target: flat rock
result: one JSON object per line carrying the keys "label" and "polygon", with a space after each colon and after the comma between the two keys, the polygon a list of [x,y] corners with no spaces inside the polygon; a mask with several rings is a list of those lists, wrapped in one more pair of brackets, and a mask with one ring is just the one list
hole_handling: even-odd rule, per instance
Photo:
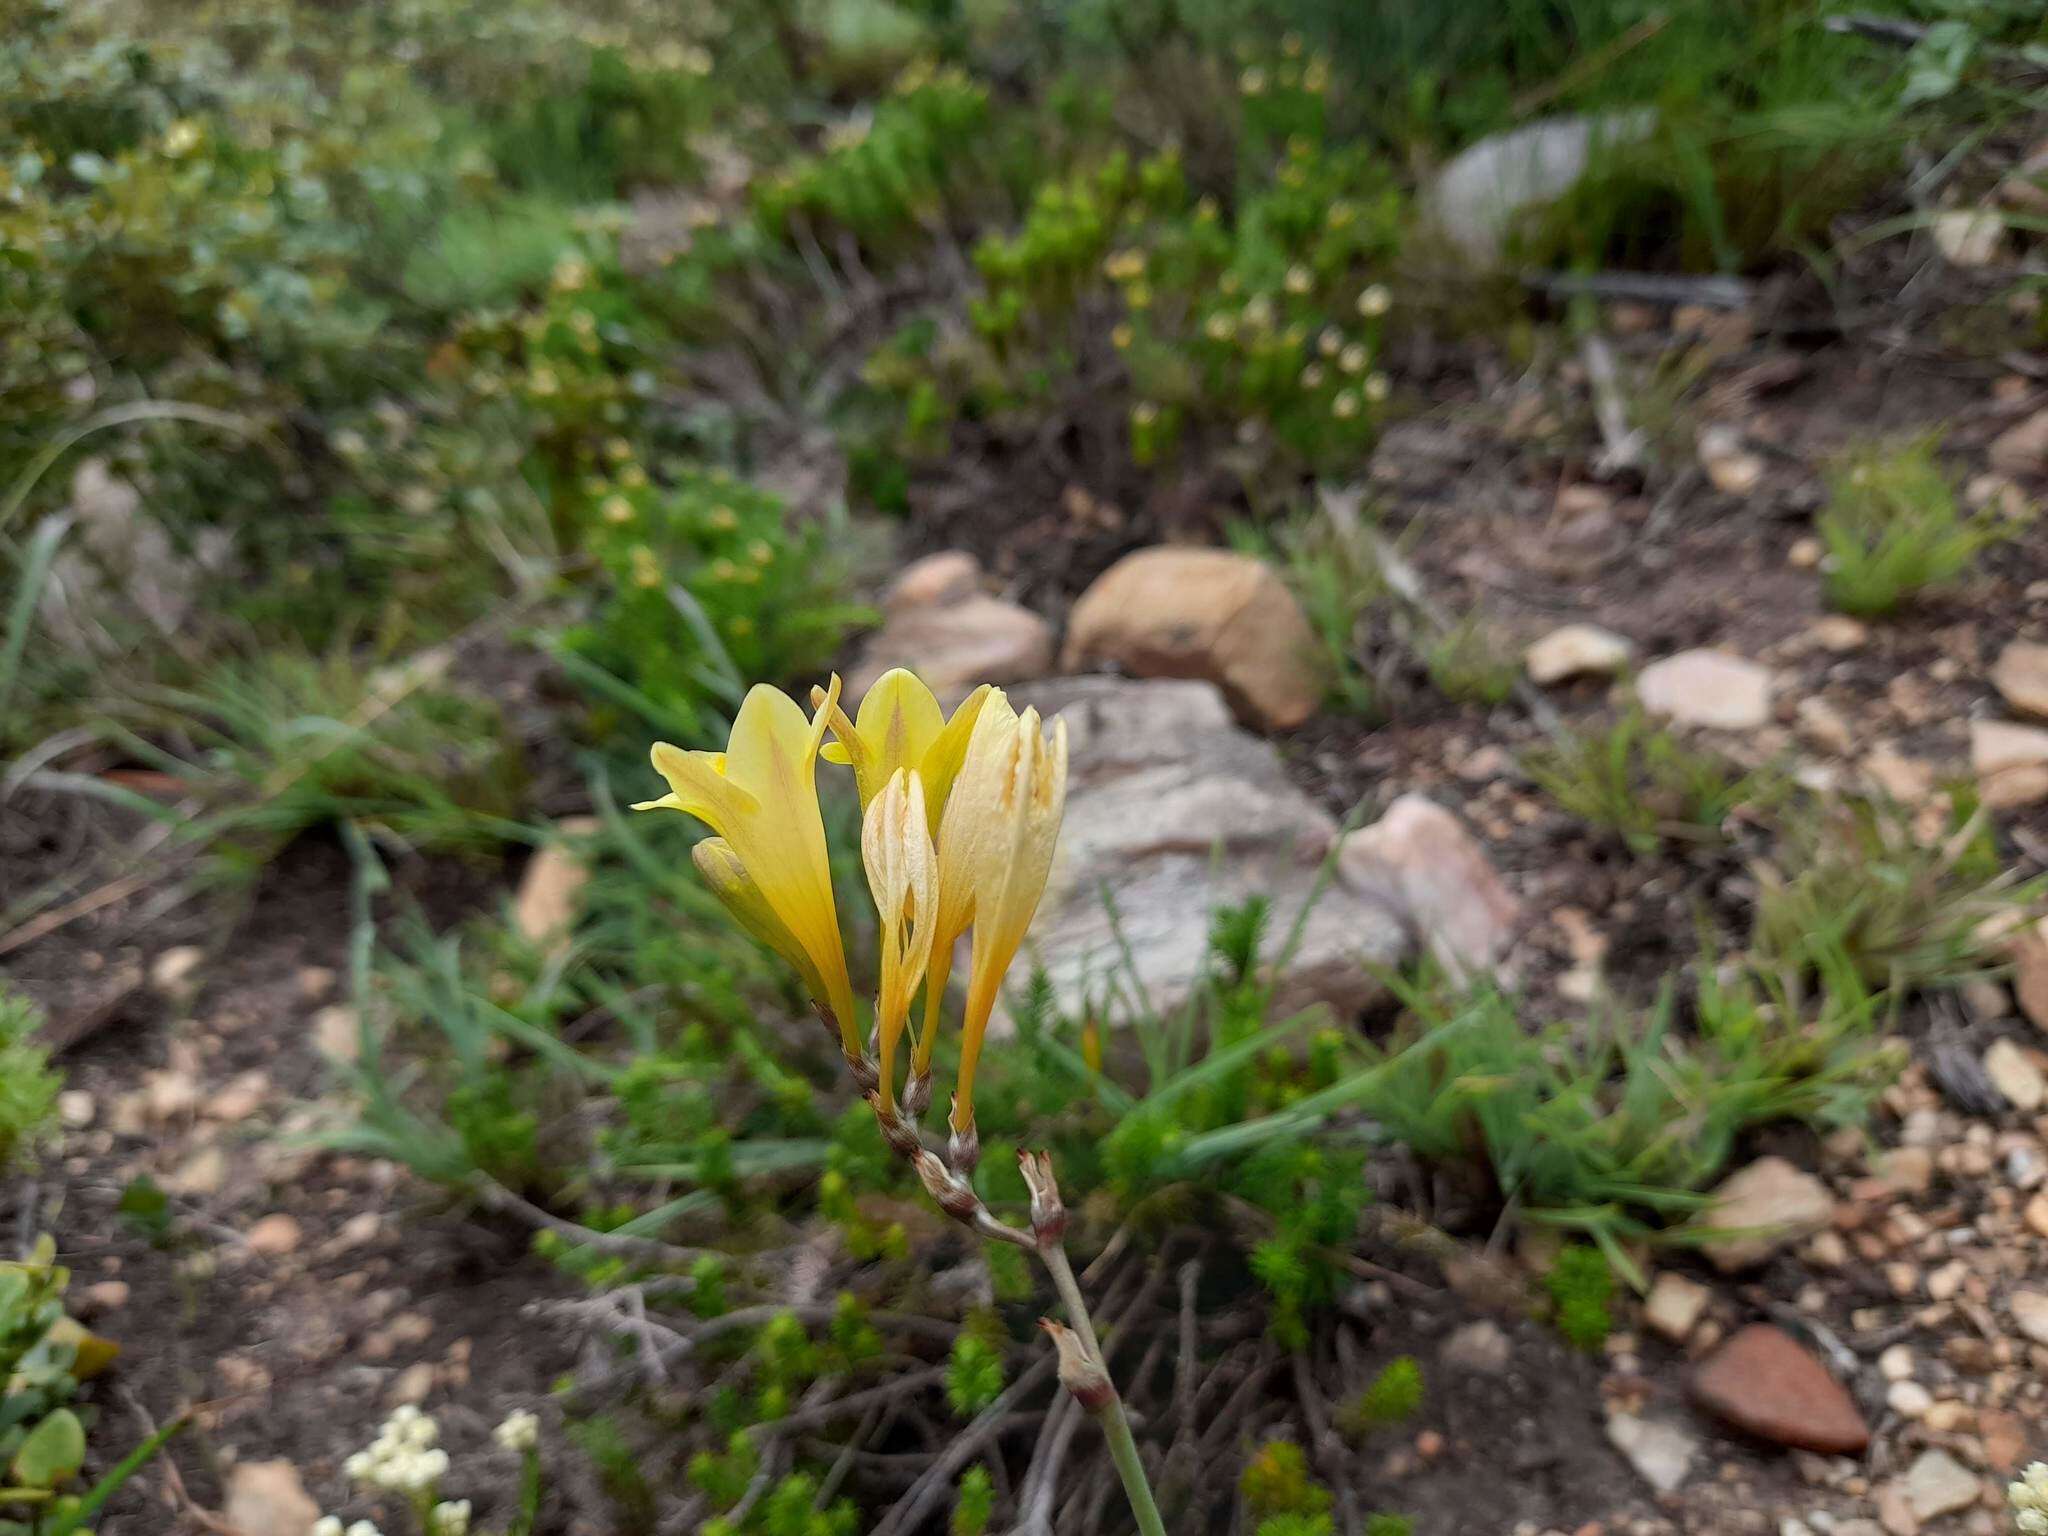
{"label": "flat rock", "polygon": [[1429,218],[1469,261],[1488,266],[1502,258],[1516,223],[1528,212],[1558,200],[1577,184],[1601,149],[1639,141],[1655,128],[1655,111],[1645,108],[1594,115],[1559,115],[1481,139],[1450,160],[1427,190],[1423,202]]}
{"label": "flat rock", "polygon": [[1496,1376],[1506,1371],[1511,1357],[1511,1341],[1498,1324],[1489,1319],[1481,1319],[1459,1327],[1446,1337],[1440,1349],[1440,1358],[1445,1366],[1476,1374]]}
{"label": "flat rock", "polygon": [[2043,919],[2012,937],[2008,952],[2014,968],[2013,982],[2014,996],[2022,1012],[2035,1027],[2048,1032],[2048,919]]}
{"label": "flat rock", "polygon": [[1835,1203],[1822,1181],[1781,1157],[1766,1155],[1726,1178],[1711,1193],[1713,1203],[1693,1219],[1698,1226],[1729,1230],[1728,1236],[1709,1239],[1700,1245],[1711,1262],[1724,1273],[1733,1273],[1764,1261],[1785,1246],[1815,1234],[1829,1223]]}
{"label": "flat rock", "polygon": [[1990,678],[1995,688],[2015,710],[2038,717],[2048,717],[2048,644],[2016,640],[2005,646],[1991,669]]}
{"label": "flat rock", "polygon": [[1999,434],[1989,446],[1987,457],[1990,468],[2008,475],[2039,475],[2048,472],[2048,410],[2043,410]]}
{"label": "flat rock", "polygon": [[1767,1324],[1753,1324],[1739,1330],[1694,1371],[1689,1386],[1700,1406],[1741,1430],[1774,1443],[1824,1454],[1858,1454],[1869,1444],[1870,1432],[1850,1395],[1811,1353],[1782,1331]]}
{"label": "flat rock", "polygon": [[512,919],[514,930],[528,942],[552,954],[567,950],[582,891],[591,874],[582,852],[565,840],[588,835],[601,825],[596,817],[579,816],[562,819],[556,826],[557,837],[541,846],[528,861],[513,902]]}
{"label": "flat rock", "polygon": [[2015,1325],[2024,1336],[2034,1343],[2048,1345],[2048,1294],[2027,1290],[2015,1290],[2008,1299],[2008,1306]]}
{"label": "flat rock", "polygon": [[322,1512],[305,1489],[299,1473],[288,1461],[237,1462],[226,1473],[226,1500],[222,1515],[224,1524],[242,1536],[307,1536]]}
{"label": "flat rock", "polygon": [[1051,669],[1054,647],[1052,628],[1042,616],[1007,600],[972,592],[956,601],[909,607],[889,615],[882,629],[869,636],[847,678],[847,704],[853,704],[887,671],[900,666],[916,673],[948,707],[983,682],[1006,684],[1041,678]]}
{"label": "flat rock", "polygon": [[1682,1344],[1689,1336],[1712,1296],[1711,1289],[1675,1272],[1665,1271],[1658,1275],[1644,1301],[1643,1312],[1645,1325],[1672,1344]]}
{"label": "flat rock", "polygon": [[1612,677],[1628,665],[1634,647],[1628,639],[1591,623],[1572,623],[1557,628],[1530,645],[1524,652],[1524,666],[1531,680],[1545,687],[1581,676]]}
{"label": "flat rock", "polygon": [[1354,890],[1371,894],[1405,919],[1416,937],[1454,978],[1466,978],[1491,971],[1510,948],[1522,920],[1522,904],[1503,882],[1484,848],[1456,816],[1421,794],[1400,795],[1380,820],[1345,837],[1339,857],[1340,878]]}
{"label": "flat rock", "polygon": [[1753,662],[1717,650],[1694,649],[1665,658],[1644,668],[1637,678],[1637,695],[1646,710],[1679,723],[1726,730],[1754,730],[1770,719],[1772,678],[1769,670]]}
{"label": "flat rock", "polygon": [[274,1213],[261,1218],[253,1224],[246,1235],[246,1241],[251,1251],[265,1257],[278,1257],[292,1253],[299,1247],[302,1240],[302,1230],[298,1221],[287,1213]]}
{"label": "flat rock", "polygon": [[2027,1113],[2037,1111],[2048,1094],[2048,1082],[2032,1058],[2010,1038],[2002,1038],[1993,1042],[1983,1055],[1982,1064],[1986,1075],[1997,1090],[2014,1108]]}
{"label": "flat rock", "polygon": [[[1062,1007],[1076,1010],[1092,999],[1122,1023],[1139,1010],[1139,988],[1161,1014],[1183,1003],[1206,970],[1211,912],[1262,894],[1272,902],[1266,954],[1271,957],[1318,884],[1319,868],[1337,835],[1333,819],[1291,783],[1274,747],[1237,727],[1219,690],[1207,683],[1090,677],[1055,680],[1011,690],[1012,702],[1067,720],[1071,766],[1065,817],[1048,885],[1027,945],[1045,963]],[[1349,1014],[1382,994],[1369,968],[1396,964],[1408,951],[1406,924],[1384,902],[1337,879],[1325,882],[1277,989],[1279,1012],[1321,1001]],[[1106,886],[1134,963],[1135,979],[1102,898]]]}
{"label": "flat rock", "polygon": [[1297,600],[1274,570],[1254,557],[1213,549],[1154,547],[1129,554],[1105,571],[1074,603],[1061,661],[1064,671],[1081,672],[1107,666],[1141,678],[1189,678],[1215,683],[1246,724],[1285,730],[1305,721],[1322,700],[1325,682],[1315,636]]}
{"label": "flat rock", "polygon": [[1974,719],[1970,721],[1971,768],[1978,779],[1981,803],[1994,810],[2013,809],[2048,798],[2048,729],[1998,720]]}
{"label": "flat rock", "polygon": [[1942,1449],[1928,1449],[1916,1458],[1904,1475],[1905,1494],[1914,1514],[1923,1522],[1968,1508],[1982,1497],[1982,1489],[1977,1476]]}
{"label": "flat rock", "polygon": [[1608,1438],[1643,1479],[1658,1493],[1671,1493],[1683,1484],[1699,1447],[1696,1438],[1681,1426],[1668,1420],[1621,1412],[1609,1416],[1606,1427]]}

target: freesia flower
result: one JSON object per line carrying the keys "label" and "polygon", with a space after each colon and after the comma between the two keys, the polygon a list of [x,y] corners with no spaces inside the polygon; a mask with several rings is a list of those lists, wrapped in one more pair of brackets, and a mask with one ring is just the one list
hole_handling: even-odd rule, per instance
{"label": "freesia flower", "polygon": [[[836,707],[839,680],[835,677],[823,705],[811,720],[790,697],[766,685],[751,688],[734,721],[726,752],[685,751],[665,742],[652,747],[652,763],[670,784],[670,794],[634,806],[636,810],[664,808],[682,811],[708,824],[727,846],[714,856],[726,878],[712,887],[740,924],[793,962],[818,1003],[831,1014],[849,1060],[861,1057],[861,1045],[833,894],[824,829],[815,786],[815,766],[830,714]],[[763,930],[765,913],[774,919],[773,940]]]}
{"label": "freesia flower", "polygon": [[929,828],[920,777],[915,770],[898,768],[867,810],[862,833],[863,860],[881,924],[881,964],[876,1016],[881,1106],[885,1112],[894,1109],[895,1053],[907,1023],[910,1003],[928,968],[937,909],[937,857]]}
{"label": "freesia flower", "polygon": [[836,702],[837,678],[831,691],[812,689],[813,706],[827,715],[835,740],[822,749],[825,760],[852,766],[861,804],[865,812],[900,768],[914,770],[921,781],[930,829],[936,836],[947,800],[966,753],[975,722],[993,690],[985,684],[972,691],[948,720],[929,687],[912,672],[898,667],[884,674],[866,693],[852,722]]}
{"label": "freesia flower", "polygon": [[1048,743],[1035,708],[1018,715],[998,690],[982,708],[943,818],[939,841],[938,917],[928,981],[926,1032],[919,1042],[919,1057],[928,1060],[938,1000],[943,994],[952,943],[971,921],[973,932],[967,997],[962,1026],[962,1055],[952,1118],[955,1141],[971,1146],[974,1121],[972,1089],[981,1044],[1002,980],[1019,948],[1043,891],[1064,806],[1067,765],[1066,722],[1057,719]]}

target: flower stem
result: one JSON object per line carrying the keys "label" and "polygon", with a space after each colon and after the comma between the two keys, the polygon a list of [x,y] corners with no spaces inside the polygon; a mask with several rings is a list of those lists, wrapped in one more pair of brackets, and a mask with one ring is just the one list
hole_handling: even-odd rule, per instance
{"label": "flower stem", "polygon": [[1120,1397],[1109,1374],[1087,1307],[1062,1245],[1055,1241],[1038,1245],[1036,1250],[1048,1271],[1073,1326],[1088,1353],[1102,1366],[1104,1379],[1111,1381],[1107,1403],[1095,1414],[1142,1536],[1167,1536]]}

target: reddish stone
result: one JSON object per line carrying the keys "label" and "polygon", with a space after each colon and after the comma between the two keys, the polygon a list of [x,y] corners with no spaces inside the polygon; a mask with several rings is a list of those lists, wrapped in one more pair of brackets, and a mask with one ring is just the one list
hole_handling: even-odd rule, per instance
{"label": "reddish stone", "polygon": [[1757,1323],[1741,1329],[1695,1371],[1691,1384],[1693,1395],[1702,1406],[1743,1431],[1778,1444],[1825,1454],[1856,1454],[1867,1448],[1871,1433],[1851,1397],[1816,1358],[1781,1329]]}

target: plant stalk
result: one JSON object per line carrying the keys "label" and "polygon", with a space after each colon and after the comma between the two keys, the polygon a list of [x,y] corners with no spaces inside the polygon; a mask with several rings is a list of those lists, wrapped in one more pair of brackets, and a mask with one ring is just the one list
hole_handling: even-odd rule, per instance
{"label": "plant stalk", "polygon": [[1167,1536],[1120,1396],[1111,1377],[1083,1296],[1061,1243],[1056,1240],[1036,1247],[1074,1328],[1089,1356],[1097,1363],[1109,1385],[1108,1399],[1095,1414],[1142,1536]]}

